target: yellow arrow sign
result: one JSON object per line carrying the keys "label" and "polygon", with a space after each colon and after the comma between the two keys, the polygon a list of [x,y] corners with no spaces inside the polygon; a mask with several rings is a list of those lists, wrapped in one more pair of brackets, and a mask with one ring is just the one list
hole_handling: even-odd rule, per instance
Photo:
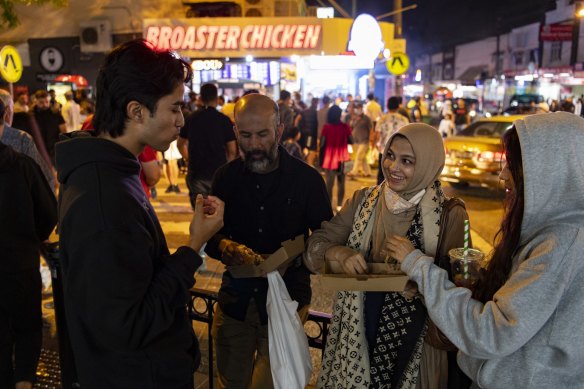
{"label": "yellow arrow sign", "polygon": [[13,46],[7,45],[0,50],[0,73],[5,80],[10,83],[14,83],[19,81],[22,75],[23,67],[21,58],[16,49]]}
{"label": "yellow arrow sign", "polygon": [[399,52],[394,52],[390,58],[386,61],[386,66],[389,72],[397,76],[404,74],[409,68],[409,62],[410,64],[409,58],[405,53]]}

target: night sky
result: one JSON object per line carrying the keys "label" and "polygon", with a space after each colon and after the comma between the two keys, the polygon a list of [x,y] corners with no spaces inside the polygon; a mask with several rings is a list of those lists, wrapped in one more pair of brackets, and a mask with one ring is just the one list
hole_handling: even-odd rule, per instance
{"label": "night sky", "polygon": [[[437,52],[454,45],[472,41],[496,34],[498,28],[500,33],[508,32],[511,28],[544,20],[545,11],[555,8],[555,0],[402,0],[404,8],[415,3],[419,6],[415,9],[403,12],[403,33],[407,41],[407,50],[410,55],[415,55],[422,52],[430,53]],[[393,0],[356,0],[357,13],[369,13],[375,16],[392,11],[393,7]],[[336,0],[347,12],[351,13],[352,5],[352,0]],[[307,0],[308,5],[318,5],[317,0]],[[391,22],[391,17],[382,20]],[[327,0],[320,0],[325,4],[329,4]],[[341,17],[336,12],[334,16]]]}

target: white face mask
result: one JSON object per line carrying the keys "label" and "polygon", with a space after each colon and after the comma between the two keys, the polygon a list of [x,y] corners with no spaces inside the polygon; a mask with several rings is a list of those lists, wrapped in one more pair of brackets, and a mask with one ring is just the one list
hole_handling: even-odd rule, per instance
{"label": "white face mask", "polygon": [[355,109],[354,112],[356,115],[361,115],[363,112],[363,110],[361,109]]}

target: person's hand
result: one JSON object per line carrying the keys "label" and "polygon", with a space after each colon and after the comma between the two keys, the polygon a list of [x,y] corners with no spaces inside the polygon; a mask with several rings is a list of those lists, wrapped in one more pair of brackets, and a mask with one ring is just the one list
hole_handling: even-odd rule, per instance
{"label": "person's hand", "polygon": [[222,251],[222,255],[221,259],[224,264],[228,266],[232,266],[244,264],[257,264],[264,259],[258,254],[250,248],[245,245],[241,244],[237,242],[225,239],[220,242],[220,248]]}
{"label": "person's hand", "polygon": [[408,280],[401,294],[404,298],[408,299],[412,299],[419,293],[418,288],[418,286],[414,281]]}
{"label": "person's hand", "polygon": [[400,263],[402,263],[406,256],[416,249],[406,237],[394,235],[388,239],[386,246],[390,256],[395,259]]}
{"label": "person's hand", "polygon": [[341,266],[344,272],[348,274],[364,274],[368,273],[368,269],[367,264],[362,254],[346,246],[335,246],[328,249],[325,254],[326,258],[338,262]]}
{"label": "person's hand", "polygon": [[190,247],[199,252],[204,243],[206,242],[223,227],[224,203],[218,198],[214,196],[209,196],[206,198],[199,194],[196,199],[195,204],[195,212],[190,225]]}

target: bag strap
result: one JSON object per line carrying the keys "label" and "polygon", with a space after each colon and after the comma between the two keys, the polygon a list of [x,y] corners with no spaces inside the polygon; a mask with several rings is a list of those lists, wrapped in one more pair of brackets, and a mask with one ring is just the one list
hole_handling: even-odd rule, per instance
{"label": "bag strap", "polygon": [[442,208],[442,213],[440,219],[440,226],[438,240],[435,257],[435,264],[439,265],[439,259],[445,255],[448,253],[442,253],[445,237],[447,232],[445,231],[449,221],[449,216],[451,211],[456,207],[461,207],[466,210],[465,204],[463,200],[457,197],[453,197],[444,201]]}

